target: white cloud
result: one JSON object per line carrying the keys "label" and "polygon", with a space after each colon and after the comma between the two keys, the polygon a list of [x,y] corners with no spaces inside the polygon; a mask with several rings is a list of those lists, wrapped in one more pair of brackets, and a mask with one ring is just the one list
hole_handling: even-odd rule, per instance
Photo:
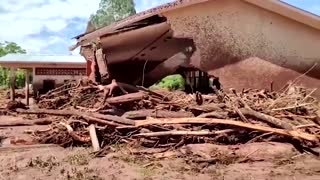
{"label": "white cloud", "polygon": [[60,31],[66,27],[67,25],[67,24],[66,20],[60,19],[55,19],[53,20],[49,20],[45,22],[44,21],[44,26],[50,31],[56,32]]}
{"label": "white cloud", "polygon": [[21,39],[17,41],[16,41],[22,48],[27,50],[28,53],[40,53],[42,47],[45,47],[47,45],[47,41],[41,38],[23,38]]}
{"label": "white cloud", "polygon": [[174,1],[175,0],[138,0],[134,1],[136,2],[136,11],[139,12],[144,11],[146,10],[160,5],[163,4]]}
{"label": "white cloud", "polygon": [[[35,52],[40,50],[51,42],[52,37],[34,37],[37,36],[41,36],[41,32],[45,30],[52,34],[59,32],[67,27],[69,22],[74,18],[78,18],[87,20],[91,14],[97,10],[100,0],[24,0],[1,0],[1,8],[3,12],[0,12],[0,41],[12,41],[17,43],[29,52]],[[55,40],[62,39],[58,33]]]}

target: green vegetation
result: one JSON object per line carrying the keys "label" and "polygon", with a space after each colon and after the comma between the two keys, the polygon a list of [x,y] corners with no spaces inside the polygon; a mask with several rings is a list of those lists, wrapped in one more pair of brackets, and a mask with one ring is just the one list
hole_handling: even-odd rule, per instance
{"label": "green vegetation", "polygon": [[110,25],[111,23],[116,22],[123,19],[136,13],[133,0],[101,0],[100,5],[99,3],[99,8],[95,14],[90,16],[90,20],[95,27],[96,28],[100,28],[104,26]]}
{"label": "green vegetation", "polygon": [[166,89],[171,91],[176,90],[184,90],[185,86],[185,81],[183,77],[181,75],[177,74],[178,75],[170,75],[164,78],[158,83],[150,87],[152,89]]}
{"label": "green vegetation", "polygon": [[[0,42],[0,57],[4,56],[11,53],[17,53],[22,54],[26,53],[26,50],[22,49],[20,46],[13,42],[8,42],[6,41],[3,43]],[[9,85],[9,70],[0,66],[0,87],[5,87],[6,89]],[[24,73],[22,70],[18,70],[16,73],[16,84],[18,88],[20,88],[24,86],[24,84],[25,78]]]}

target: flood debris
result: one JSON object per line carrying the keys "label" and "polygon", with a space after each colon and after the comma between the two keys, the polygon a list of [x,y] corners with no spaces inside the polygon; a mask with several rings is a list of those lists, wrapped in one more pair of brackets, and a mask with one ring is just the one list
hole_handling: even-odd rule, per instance
{"label": "flood debris", "polygon": [[[113,80],[109,85],[98,85],[89,81],[65,85],[39,97],[38,102],[39,108],[27,109],[16,108],[15,112],[32,116],[37,116],[42,118],[25,124],[51,123],[50,128],[44,131],[37,131],[29,132],[39,143],[60,145],[64,147],[75,146],[93,146],[96,152],[114,144],[125,144],[138,148],[157,148],[174,149],[189,144],[216,144],[233,145],[257,142],[267,142],[271,141],[288,143],[292,144],[302,152],[306,151],[318,155],[312,148],[319,147],[320,131],[319,102],[311,96],[313,91],[290,84],[281,92],[273,92],[266,90],[245,89],[240,92],[230,89],[229,93],[219,90],[213,95],[187,94],[181,91],[171,91],[162,90],[152,91],[148,89],[134,86]],[[18,125],[22,122],[13,122],[12,125]],[[200,97],[203,103],[197,102]]]}

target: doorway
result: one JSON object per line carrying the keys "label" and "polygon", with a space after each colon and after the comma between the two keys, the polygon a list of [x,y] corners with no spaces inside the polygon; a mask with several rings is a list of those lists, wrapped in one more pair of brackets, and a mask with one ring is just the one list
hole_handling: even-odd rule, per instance
{"label": "doorway", "polygon": [[49,91],[55,88],[55,80],[43,80],[43,90],[44,92],[42,93],[47,93]]}

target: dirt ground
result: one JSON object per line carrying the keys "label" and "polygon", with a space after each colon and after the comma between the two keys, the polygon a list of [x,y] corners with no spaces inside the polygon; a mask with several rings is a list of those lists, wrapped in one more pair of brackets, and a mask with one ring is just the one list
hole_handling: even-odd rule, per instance
{"label": "dirt ground", "polygon": [[[14,145],[6,144],[4,139],[0,148],[0,179],[10,180],[45,179],[95,180],[106,179],[116,180],[125,179],[139,180],[146,179],[185,179],[189,180],[196,179],[206,180],[217,179],[236,179],[240,180],[245,179],[295,179],[316,180],[320,178],[320,158],[307,154],[300,154],[294,150],[290,144],[270,143],[257,143],[235,146],[221,146],[208,144],[200,145],[188,145],[178,150],[174,150],[170,153],[158,153],[163,158],[156,158],[146,155],[132,155],[127,147],[112,147],[113,150],[100,157],[94,156],[91,152],[91,148],[80,148],[66,149],[53,145]],[[1,130],[1,133],[12,139],[15,137],[24,138],[28,141],[27,135],[23,134],[24,129],[46,129],[45,125],[35,127],[9,127]],[[187,151],[192,152],[192,156],[214,153],[220,155],[216,157],[215,161],[209,162],[194,162],[188,161],[188,156],[180,156],[181,152]]]}

